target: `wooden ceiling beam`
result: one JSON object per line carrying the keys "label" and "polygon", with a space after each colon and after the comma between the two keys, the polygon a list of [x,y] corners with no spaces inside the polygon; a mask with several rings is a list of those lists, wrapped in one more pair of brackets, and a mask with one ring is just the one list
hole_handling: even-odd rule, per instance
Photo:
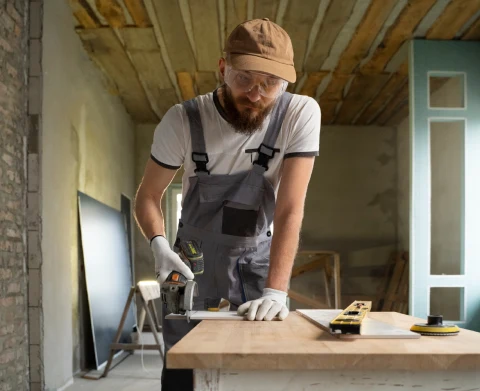
{"label": "wooden ceiling beam", "polygon": [[374,119],[373,123],[374,123],[380,126],[384,126],[394,114],[396,114],[397,110],[404,106],[406,102],[408,105],[409,91],[409,85],[407,81],[397,92],[393,98],[385,107],[381,113]]}
{"label": "wooden ceiling beam", "polygon": [[143,0],[123,0],[133,20],[137,26],[142,27],[151,27],[151,22],[144,4]]}
{"label": "wooden ceiling beam", "polygon": [[177,72],[177,79],[180,89],[183,101],[189,100],[193,98],[197,95],[194,86],[194,84],[192,76],[189,72]]}
{"label": "wooden ceiling beam", "polygon": [[323,79],[328,75],[329,75],[329,72],[325,71],[321,71],[323,72],[312,72],[308,74],[308,76],[301,89],[300,92],[301,95],[306,95],[315,98],[317,89]]}
{"label": "wooden ceiling beam", "polygon": [[340,58],[336,71],[344,73],[350,73],[358,66],[360,62],[367,54],[372,44],[398,0],[373,0],[368,9],[361,23],[354,34],[347,47]]}
{"label": "wooden ceiling beam", "polygon": [[202,1],[194,0],[189,1],[192,25],[195,41],[196,49],[197,71],[216,71],[218,68],[218,61],[222,54],[222,50],[220,40],[219,17],[217,5],[217,0],[204,0]]}
{"label": "wooden ceiling beam", "polygon": [[217,81],[215,72],[195,72],[195,83],[199,94],[206,94],[216,89],[217,85]]}
{"label": "wooden ceiling beam", "polygon": [[454,38],[457,33],[480,8],[480,0],[452,0],[446,7],[442,13],[428,31],[426,35],[426,39],[437,40],[450,40]]}
{"label": "wooden ceiling beam", "polygon": [[367,75],[358,74],[356,75],[344,100],[337,116],[335,123],[347,125],[351,124],[355,118],[360,112],[367,102],[377,95],[377,94],[385,84],[389,78],[389,74]]}
{"label": "wooden ceiling beam", "polygon": [[254,13],[253,11],[254,18],[268,18],[275,23],[280,0],[256,0],[254,3]]}
{"label": "wooden ceiling beam", "polygon": [[119,28],[123,27],[127,24],[126,21],[122,6],[119,4],[117,0],[95,0],[96,7],[99,12],[107,21],[111,27],[115,28]]}
{"label": "wooden ceiling beam", "polygon": [[159,118],[162,118],[169,108],[178,102],[174,86],[172,84],[164,64],[161,53],[152,28],[127,27],[119,30],[125,43],[125,49],[129,55],[141,81],[152,108]]}
{"label": "wooden ceiling beam", "polygon": [[94,12],[89,5],[86,0],[69,0],[69,3],[72,9],[74,17],[76,18],[80,25],[84,28],[97,28],[101,26],[101,24]]}
{"label": "wooden ceiling beam", "polygon": [[331,123],[334,119],[335,118],[336,108],[339,102],[338,100],[328,100],[324,98],[320,98],[320,102],[319,103],[321,111],[321,122],[323,125],[327,125]]}
{"label": "wooden ceiling beam", "polygon": [[405,41],[411,38],[416,27],[428,12],[433,5],[435,4],[436,0],[409,0],[407,4],[393,25],[389,29],[381,44],[376,49],[371,59],[361,67],[361,73],[378,73],[383,72],[385,67],[393,56],[395,55]]}
{"label": "wooden ceiling beam", "polygon": [[223,28],[222,33],[224,37],[224,41],[225,43],[229,35],[234,29],[239,24],[247,20],[247,12],[248,0],[231,0],[225,2],[225,26],[220,26]]}
{"label": "wooden ceiling beam", "polygon": [[406,82],[408,85],[408,78],[404,75],[397,73],[392,75],[385,85],[378,94],[371,102],[367,108],[363,112],[355,122],[356,125],[368,125],[374,117],[381,109],[387,103],[392,99],[402,85],[403,86]]}
{"label": "wooden ceiling beam", "polygon": [[[304,70],[308,71],[318,71],[322,69],[322,66],[329,54],[332,47],[340,32],[351,16],[356,0],[343,0],[341,1],[332,1],[330,2],[319,30],[315,39],[316,44],[312,45],[312,49],[305,60]],[[303,60],[302,56],[299,60]],[[297,8],[302,8],[297,5]]]}
{"label": "wooden ceiling beam", "polygon": [[[289,1],[283,20],[282,26],[290,36],[294,50],[295,68],[298,72],[303,70],[303,64],[311,31],[316,18],[320,2],[320,0],[302,0],[301,6],[295,1]],[[353,0],[341,0],[343,1],[351,1]],[[318,66],[315,70],[319,70]]]}
{"label": "wooden ceiling beam", "polygon": [[140,81],[137,73],[118,38],[111,28],[98,28],[96,29],[76,29],[85,49],[94,62],[98,64],[103,71],[104,75],[111,81],[111,85],[116,87],[116,92],[125,105],[127,111],[137,123],[154,123],[158,121],[158,118],[151,108],[145,92]]}
{"label": "wooden ceiling beam", "polygon": [[408,101],[402,105],[398,106],[395,110],[395,112],[385,124],[387,126],[398,126],[404,119],[408,117],[409,113],[409,105]]}
{"label": "wooden ceiling beam", "polygon": [[480,16],[467,30],[462,37],[462,40],[480,40]]}

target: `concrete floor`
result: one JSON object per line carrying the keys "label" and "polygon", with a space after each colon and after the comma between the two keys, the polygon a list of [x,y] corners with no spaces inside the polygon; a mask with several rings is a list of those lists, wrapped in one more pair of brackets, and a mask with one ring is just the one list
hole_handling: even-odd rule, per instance
{"label": "concrete floor", "polygon": [[161,390],[161,372],[163,365],[160,355],[145,354],[143,357],[143,364],[148,373],[142,368],[141,355],[134,354],[129,356],[123,361],[110,371],[107,377],[96,380],[90,380],[79,377],[74,377],[74,384],[64,391],[77,391],[81,390],[98,391],[129,391],[133,390],[138,391],[157,391]]}

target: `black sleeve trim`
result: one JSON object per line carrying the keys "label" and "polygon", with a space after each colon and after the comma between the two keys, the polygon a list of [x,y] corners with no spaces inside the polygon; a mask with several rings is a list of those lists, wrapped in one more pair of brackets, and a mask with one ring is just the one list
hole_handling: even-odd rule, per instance
{"label": "black sleeve trim", "polygon": [[161,162],[157,159],[151,154],[150,156],[153,161],[159,165],[165,168],[175,170],[179,169],[182,166],[174,166],[168,165],[164,163]]}
{"label": "black sleeve trim", "polygon": [[311,151],[309,152],[303,152],[289,153],[284,155],[284,159],[295,157],[312,157],[319,156],[319,151]]}

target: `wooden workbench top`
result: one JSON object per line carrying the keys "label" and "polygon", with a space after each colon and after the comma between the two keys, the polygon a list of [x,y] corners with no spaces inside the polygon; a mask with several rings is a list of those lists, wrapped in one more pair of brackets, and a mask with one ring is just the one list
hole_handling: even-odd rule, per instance
{"label": "wooden workbench top", "polygon": [[[260,322],[248,321],[223,321],[219,320],[203,321],[168,352],[168,368],[226,369],[249,370],[269,369],[294,370],[314,369],[321,370],[337,369],[350,370],[480,370],[480,333],[462,329],[457,336],[431,337],[423,336],[418,339],[373,339],[341,340],[336,338],[293,311],[285,321]],[[423,320],[395,312],[371,312],[370,317],[408,330],[415,323],[426,323]]]}

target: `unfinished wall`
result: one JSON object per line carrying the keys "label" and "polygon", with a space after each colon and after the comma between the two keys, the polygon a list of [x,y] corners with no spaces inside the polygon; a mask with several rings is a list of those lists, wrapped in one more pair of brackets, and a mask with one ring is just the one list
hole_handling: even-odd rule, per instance
{"label": "unfinished wall", "polygon": [[[383,276],[382,269],[391,251],[395,250],[396,244],[397,209],[396,174],[396,133],[394,128],[387,127],[323,126],[321,131],[320,146],[320,155],[316,160],[314,169],[307,195],[304,222],[302,228],[300,249],[309,250],[332,250],[340,253],[342,276],[342,302],[347,305],[352,298],[371,297],[375,295],[378,284]],[[325,294],[322,274],[318,272],[311,272],[292,279],[291,288],[303,294],[323,301]],[[291,308],[306,307],[291,300]]]}
{"label": "unfinished wall", "polygon": [[107,93],[98,70],[89,60],[74,29],[74,20],[67,2],[60,0],[44,2],[43,65],[43,134],[41,142],[42,154],[42,198],[41,211],[43,228],[42,247],[43,256],[42,285],[44,352],[42,359],[47,390],[57,390],[72,380],[72,374],[80,370],[84,335],[88,330],[83,328],[79,318],[82,302],[79,285],[79,259],[78,248],[77,189],[120,211],[121,192],[133,199],[135,184],[134,161],[134,126],[119,99]]}
{"label": "unfinished wall", "polygon": [[28,12],[28,3],[24,1],[0,1],[0,222],[0,368],[0,390],[28,390],[28,356],[29,348],[27,334],[27,326],[28,322],[26,292],[27,288],[26,273],[26,151],[26,100],[27,44],[28,28],[25,23]]}

